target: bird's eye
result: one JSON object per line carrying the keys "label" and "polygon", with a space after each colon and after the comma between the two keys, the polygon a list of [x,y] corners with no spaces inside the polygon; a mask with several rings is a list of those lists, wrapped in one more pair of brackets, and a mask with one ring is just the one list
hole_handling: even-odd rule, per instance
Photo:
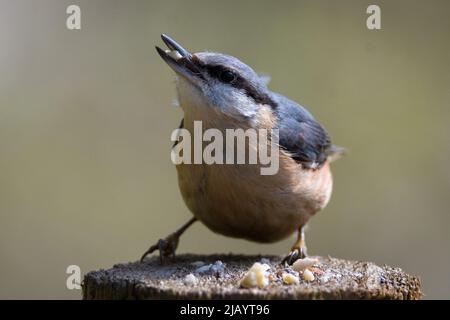
{"label": "bird's eye", "polygon": [[236,74],[231,71],[227,70],[226,70],[220,73],[220,80],[224,82],[225,83],[232,83],[237,78]]}

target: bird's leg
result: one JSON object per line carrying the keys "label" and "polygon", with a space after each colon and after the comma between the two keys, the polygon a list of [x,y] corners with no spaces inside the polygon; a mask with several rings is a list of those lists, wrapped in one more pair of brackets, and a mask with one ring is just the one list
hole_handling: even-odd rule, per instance
{"label": "bird's leg", "polygon": [[305,226],[301,226],[298,231],[298,235],[297,240],[293,246],[290,253],[282,260],[281,264],[286,264],[291,265],[298,259],[302,259],[306,257],[307,255],[307,249],[305,239]]}
{"label": "bird's leg", "polygon": [[152,253],[157,250],[159,250],[161,265],[164,261],[164,258],[170,256],[174,257],[179,241],[180,236],[198,219],[194,217],[187,222],[174,232],[169,235],[163,239],[159,239],[157,243],[151,246],[142,256],[140,260],[142,263],[146,256]]}

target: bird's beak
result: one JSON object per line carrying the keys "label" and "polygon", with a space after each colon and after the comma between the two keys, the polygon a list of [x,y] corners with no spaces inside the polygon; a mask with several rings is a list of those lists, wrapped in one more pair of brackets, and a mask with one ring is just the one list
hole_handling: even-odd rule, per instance
{"label": "bird's beak", "polygon": [[161,37],[162,39],[169,49],[170,50],[164,50],[156,46],[156,50],[165,62],[178,74],[184,77],[195,84],[198,84],[199,81],[203,79],[203,77],[197,65],[193,61],[193,57],[191,53],[190,53],[175,41],[166,35],[162,34]]}

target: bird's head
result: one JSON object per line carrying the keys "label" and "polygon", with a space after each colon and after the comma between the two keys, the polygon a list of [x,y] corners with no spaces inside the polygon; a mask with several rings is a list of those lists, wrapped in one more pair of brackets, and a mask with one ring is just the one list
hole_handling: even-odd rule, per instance
{"label": "bird's head", "polygon": [[170,50],[163,50],[156,46],[157,51],[163,59],[178,75],[178,92],[180,104],[186,113],[192,111],[185,108],[209,108],[232,117],[240,119],[250,119],[254,117],[262,105],[275,106],[266,85],[267,81],[254,72],[251,68],[236,58],[225,54],[208,52],[191,53],[166,35],[161,35],[162,39]]}

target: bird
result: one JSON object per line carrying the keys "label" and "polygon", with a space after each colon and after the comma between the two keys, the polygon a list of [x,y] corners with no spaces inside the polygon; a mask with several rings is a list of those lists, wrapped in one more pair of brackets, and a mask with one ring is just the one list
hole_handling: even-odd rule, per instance
{"label": "bird", "polygon": [[185,114],[179,128],[193,131],[195,121],[202,121],[204,128],[215,128],[222,131],[229,128],[278,129],[278,144],[279,168],[276,174],[262,176],[255,165],[203,164],[190,164],[182,163],[176,165],[179,188],[184,201],[194,216],[175,231],[151,246],[141,257],[142,262],[151,253],[158,251],[162,264],[168,257],[174,257],[181,236],[194,222],[199,221],[212,231],[225,236],[244,239],[260,243],[273,243],[284,239],[298,231],[296,241],[281,263],[287,265],[307,256],[305,236],[305,227],[310,218],[326,206],[331,198],[333,180],[329,164],[346,152],[344,148],[333,145],[327,131],[306,108],[280,94],[269,90],[266,76],[261,76],[245,63],[230,55],[208,51],[191,53],[166,34],[160,35],[168,49],[164,50],[157,46],[156,51],[167,65],[175,72],[178,103]]}

